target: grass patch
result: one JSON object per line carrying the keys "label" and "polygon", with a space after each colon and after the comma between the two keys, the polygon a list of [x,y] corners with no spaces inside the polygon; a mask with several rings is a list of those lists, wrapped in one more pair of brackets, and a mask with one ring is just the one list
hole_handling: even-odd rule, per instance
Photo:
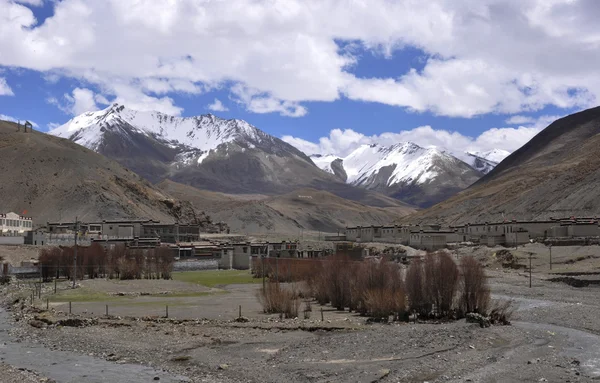
{"label": "grass patch", "polygon": [[93,291],[81,288],[78,289],[68,290],[64,290],[54,295],[49,295],[48,297],[50,302],[86,302],[109,301],[121,301],[128,298],[124,296],[112,296],[102,292]]}
{"label": "grass patch", "polygon": [[174,272],[172,276],[174,280],[194,283],[209,287],[213,287],[222,285],[241,284],[262,283],[261,279],[253,278],[249,271],[231,270],[209,270],[207,271],[194,271]]}

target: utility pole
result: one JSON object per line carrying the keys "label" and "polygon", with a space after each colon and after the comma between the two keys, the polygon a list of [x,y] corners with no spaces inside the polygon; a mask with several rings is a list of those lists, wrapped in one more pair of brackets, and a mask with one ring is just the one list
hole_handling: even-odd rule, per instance
{"label": "utility pole", "polygon": [[78,227],[78,219],[76,216],[75,225],[75,238],[74,245],[74,262],[73,277],[73,281],[72,288],[75,289],[76,281],[77,261],[77,247]]}
{"label": "utility pole", "polygon": [[533,287],[532,286],[532,253],[530,253],[529,256],[529,288]]}

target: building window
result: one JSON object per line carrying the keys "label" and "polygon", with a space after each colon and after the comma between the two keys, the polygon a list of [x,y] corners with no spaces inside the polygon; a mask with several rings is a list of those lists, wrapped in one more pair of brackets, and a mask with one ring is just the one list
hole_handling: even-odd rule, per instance
{"label": "building window", "polygon": [[243,247],[243,253],[247,253],[247,249],[249,249],[247,247]]}

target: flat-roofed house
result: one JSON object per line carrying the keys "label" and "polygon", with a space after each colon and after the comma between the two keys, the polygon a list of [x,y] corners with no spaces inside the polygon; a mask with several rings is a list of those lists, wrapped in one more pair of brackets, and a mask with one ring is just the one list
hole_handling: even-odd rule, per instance
{"label": "flat-roofed house", "polygon": [[0,236],[25,236],[27,232],[32,231],[33,227],[33,222],[31,217],[22,216],[13,212],[3,213],[5,214],[0,213]]}

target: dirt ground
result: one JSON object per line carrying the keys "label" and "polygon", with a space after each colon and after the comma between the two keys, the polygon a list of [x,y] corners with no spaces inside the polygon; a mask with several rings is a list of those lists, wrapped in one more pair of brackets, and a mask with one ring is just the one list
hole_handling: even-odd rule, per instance
{"label": "dirt ground", "polygon": [[[89,302],[73,302],[74,317],[96,318],[83,327],[44,325],[39,328],[28,325],[34,315],[43,315],[51,322],[68,317],[65,302],[54,302],[54,310],[40,314],[13,311],[18,321],[12,332],[20,344],[41,344],[50,349],[80,352],[117,363],[136,363],[162,369],[185,377],[192,382],[524,382],[588,382],[600,378],[600,301],[598,284],[577,288],[562,282],[552,282],[545,247],[528,245],[515,251],[519,264],[527,263],[532,252],[532,288],[529,287],[529,271],[521,266],[504,268],[498,254],[502,248],[472,248],[457,250],[456,255],[473,254],[486,263],[493,296],[497,300],[512,300],[515,311],[512,326],[495,326],[485,329],[467,322],[368,324],[363,317],[325,307],[322,322],[320,307],[313,303],[310,319],[280,319],[276,316],[263,314],[255,296],[260,284],[231,285],[209,288],[183,282],[163,281],[153,290],[148,290],[153,281],[137,281],[123,284],[106,281],[93,281],[94,285],[81,287],[114,293],[125,292],[133,295],[117,296],[117,301],[99,299]],[[553,272],[596,272],[600,266],[594,255],[598,248],[553,249]],[[236,322],[240,305],[247,322]],[[167,291],[171,294],[140,296],[140,291],[150,291],[156,294]],[[169,304],[169,319],[165,318],[164,302]],[[106,303],[111,311],[109,318],[103,315]],[[45,302],[42,298],[35,303],[43,308]]]}

